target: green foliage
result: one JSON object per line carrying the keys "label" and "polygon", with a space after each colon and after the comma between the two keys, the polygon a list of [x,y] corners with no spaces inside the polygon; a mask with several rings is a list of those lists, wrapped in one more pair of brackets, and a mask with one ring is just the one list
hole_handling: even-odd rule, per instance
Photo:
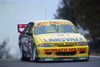
{"label": "green foliage", "polygon": [[72,21],[74,23],[75,20],[74,20],[73,7],[73,6],[68,5],[70,6],[68,6],[65,0],[63,0],[60,4],[59,9],[58,7],[57,14],[53,16],[55,16],[55,18],[60,19],[66,19]]}
{"label": "green foliage", "polygon": [[[63,7],[59,7],[57,11],[57,15],[55,15],[55,18],[60,18],[67,19],[73,22],[75,23],[73,24],[79,25],[85,30],[89,30],[89,31],[91,35],[91,37],[96,38],[96,37],[100,37],[100,0],[63,0],[61,5],[63,5]],[[67,4],[70,3],[70,5]]]}

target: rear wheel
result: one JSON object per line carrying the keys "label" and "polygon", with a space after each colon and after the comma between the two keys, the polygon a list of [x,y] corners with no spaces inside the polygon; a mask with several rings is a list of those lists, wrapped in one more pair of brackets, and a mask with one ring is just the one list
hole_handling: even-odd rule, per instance
{"label": "rear wheel", "polygon": [[21,48],[21,61],[30,61],[30,58],[28,58],[24,56],[25,52],[24,53],[23,48]]}
{"label": "rear wheel", "polygon": [[30,61],[30,58],[27,58],[25,57],[23,51],[22,54],[21,60],[24,61]]}

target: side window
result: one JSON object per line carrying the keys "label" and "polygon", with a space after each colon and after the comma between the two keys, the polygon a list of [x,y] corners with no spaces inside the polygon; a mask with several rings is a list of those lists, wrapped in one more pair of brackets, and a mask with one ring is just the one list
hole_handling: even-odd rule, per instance
{"label": "side window", "polygon": [[34,25],[32,25],[30,29],[30,33],[31,31],[33,34],[34,29]]}
{"label": "side window", "polygon": [[34,26],[31,31],[32,33],[34,30]]}
{"label": "side window", "polygon": [[30,26],[28,31],[33,33],[33,31],[34,23],[32,22],[31,21]]}
{"label": "side window", "polygon": [[26,29],[26,33],[29,32],[30,25],[30,23]]}
{"label": "side window", "polygon": [[28,24],[24,30],[23,33],[24,34],[28,32],[32,32],[33,31],[33,27],[34,23],[32,22]]}
{"label": "side window", "polygon": [[32,24],[30,23],[29,23],[26,28],[26,33],[29,32]]}

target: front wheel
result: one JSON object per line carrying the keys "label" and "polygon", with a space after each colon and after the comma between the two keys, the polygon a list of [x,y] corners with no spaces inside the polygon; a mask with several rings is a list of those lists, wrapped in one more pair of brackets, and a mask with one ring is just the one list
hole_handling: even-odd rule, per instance
{"label": "front wheel", "polygon": [[89,61],[89,55],[88,58],[84,61]]}

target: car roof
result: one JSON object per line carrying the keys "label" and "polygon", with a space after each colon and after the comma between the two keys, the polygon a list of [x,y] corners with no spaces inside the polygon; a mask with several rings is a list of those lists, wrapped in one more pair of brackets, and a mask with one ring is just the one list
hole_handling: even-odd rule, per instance
{"label": "car roof", "polygon": [[51,22],[55,22],[60,23],[58,22],[63,23],[64,22],[68,24],[73,25],[73,23],[71,21],[67,20],[39,20],[37,21],[32,21],[35,25],[36,26],[38,25],[36,24],[43,23],[47,23],[45,22],[49,23]]}
{"label": "car roof", "polygon": [[68,20],[63,20],[57,19],[59,20],[43,20],[33,21],[31,21],[35,23],[42,22],[49,22],[52,21],[50,22],[57,21],[61,21],[72,22]]}

